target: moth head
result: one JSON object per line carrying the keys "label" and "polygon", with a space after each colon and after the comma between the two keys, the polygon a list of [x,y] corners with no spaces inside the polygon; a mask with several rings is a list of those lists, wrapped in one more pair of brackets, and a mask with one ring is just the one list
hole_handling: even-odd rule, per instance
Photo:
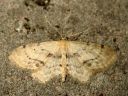
{"label": "moth head", "polygon": [[60,40],[64,40],[75,41],[79,39],[79,38],[83,33],[84,32],[78,33],[70,32],[70,34],[65,34],[61,32],[48,32],[48,35],[49,39],[57,41]]}

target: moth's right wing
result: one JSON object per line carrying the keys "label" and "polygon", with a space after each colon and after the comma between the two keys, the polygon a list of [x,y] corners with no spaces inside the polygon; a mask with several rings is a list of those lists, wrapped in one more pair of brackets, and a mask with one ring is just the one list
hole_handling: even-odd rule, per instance
{"label": "moth's right wing", "polygon": [[81,81],[86,82],[90,77],[91,76],[96,73],[102,71],[106,69],[116,61],[117,57],[116,53],[113,49],[108,47],[108,46],[99,45],[94,43],[88,43],[90,44],[86,43],[76,42],[71,41],[70,43],[69,41],[68,52],[68,63],[69,67],[68,65],[69,74]]}

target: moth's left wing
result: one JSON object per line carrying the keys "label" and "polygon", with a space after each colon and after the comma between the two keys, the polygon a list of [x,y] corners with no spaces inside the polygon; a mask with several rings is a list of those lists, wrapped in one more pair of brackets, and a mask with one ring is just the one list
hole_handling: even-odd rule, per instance
{"label": "moth's left wing", "polygon": [[9,58],[13,63],[13,64],[17,65],[22,68],[31,69],[32,71],[32,77],[35,78],[44,83],[47,81],[48,81],[52,78],[60,74],[60,72],[61,72],[59,67],[60,61],[61,58],[57,58],[61,55],[57,53],[59,50],[58,41],[48,41],[50,42],[34,43],[23,46],[21,46],[17,48],[13,51],[9,57]]}
{"label": "moth's left wing", "polygon": [[56,41],[48,41],[50,42],[34,43],[30,44],[21,46],[13,50],[9,57],[9,58],[13,63],[14,64],[19,66],[20,67],[34,70],[39,68],[40,67],[45,65],[45,63],[49,57],[54,56],[56,55],[56,51],[60,48],[58,46],[58,42]]}
{"label": "moth's left wing", "polygon": [[33,72],[32,73],[32,77],[42,83],[44,83],[48,81],[57,76],[60,76],[58,75],[62,73],[61,72],[60,68],[61,70],[60,65],[60,58],[52,57],[53,56],[49,57],[45,63],[45,66],[44,66],[37,70]]}

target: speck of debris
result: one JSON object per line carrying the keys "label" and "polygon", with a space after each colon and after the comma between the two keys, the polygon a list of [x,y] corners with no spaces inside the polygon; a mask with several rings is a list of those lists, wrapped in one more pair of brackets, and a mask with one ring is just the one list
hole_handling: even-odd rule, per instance
{"label": "speck of debris", "polygon": [[39,6],[43,6],[45,10],[46,8],[47,10],[48,5],[50,4],[50,0],[32,0]]}

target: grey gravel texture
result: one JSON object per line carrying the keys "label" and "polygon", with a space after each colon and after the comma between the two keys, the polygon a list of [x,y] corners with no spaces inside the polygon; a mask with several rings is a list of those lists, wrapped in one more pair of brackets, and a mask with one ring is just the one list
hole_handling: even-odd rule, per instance
{"label": "grey gravel texture", "polygon": [[[0,0],[0,61],[0,96],[128,96],[128,0]],[[82,84],[78,81],[69,76],[67,77],[66,82],[62,83],[60,77],[55,78],[45,84],[42,84],[32,79],[30,71],[19,68],[10,64],[8,57],[11,51],[17,47],[21,45],[30,43],[35,42],[40,42],[52,40],[59,40],[63,38],[74,39],[78,41],[88,41],[111,46],[116,50],[118,55],[118,59],[116,63],[108,70],[102,73],[98,74],[89,80],[86,84]],[[82,33],[81,36],[77,34]]]}

